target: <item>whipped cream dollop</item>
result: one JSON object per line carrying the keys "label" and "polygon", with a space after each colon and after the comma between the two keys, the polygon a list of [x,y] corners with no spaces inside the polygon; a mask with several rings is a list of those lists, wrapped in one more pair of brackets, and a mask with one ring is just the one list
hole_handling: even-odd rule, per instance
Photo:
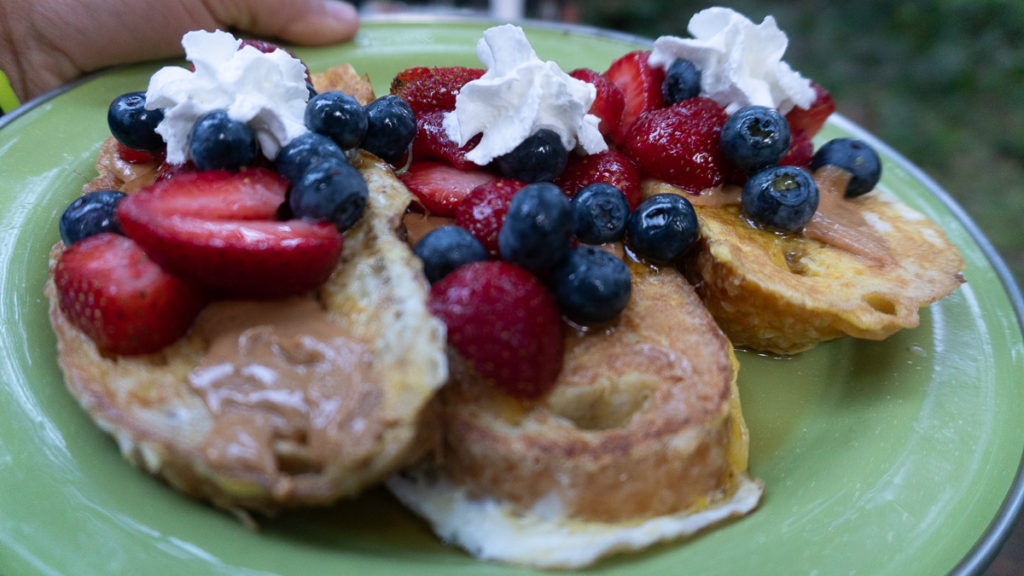
{"label": "whipped cream dollop", "polygon": [[172,164],[182,164],[186,161],[189,133],[196,120],[205,113],[219,109],[226,110],[230,118],[245,123],[253,130],[263,153],[269,159],[274,159],[280,149],[294,138],[308,131],[303,121],[308,94],[305,78],[306,70],[302,62],[281,49],[266,54],[251,46],[241,47],[242,42],[227,32],[192,31],[185,34],[182,40],[187,60],[193,63],[195,71],[173,66],[163,67],[151,77],[146,94],[146,108],[152,109],[164,108],[164,120],[155,128],[167,144],[167,161]]}
{"label": "whipped cream dollop", "polygon": [[580,146],[588,155],[606,150],[607,146],[598,128],[599,118],[587,113],[596,97],[596,89],[593,85],[569,76],[553,62],[540,61],[521,28],[506,23],[486,30],[477,45],[477,56],[487,69],[483,76],[464,85],[457,96],[455,110],[444,117],[444,127],[449,137],[461,147],[478,134],[483,134],[479,143],[465,157],[478,165],[486,165],[494,159],[511,151],[537,130],[547,128],[557,133],[568,151]]}
{"label": "whipped cream dollop", "polygon": [[781,59],[788,45],[788,37],[778,27],[772,16],[766,16],[761,24],[755,24],[744,16],[728,8],[714,7],[695,13],[688,25],[688,30],[693,37],[689,39],[672,36],[662,36],[656,40],[649,62],[652,66],[668,67],[677,57],[691,61],[701,73],[701,94],[714,100],[730,114],[747,105],[758,105],[777,108],[783,115],[796,106],[808,109],[816,96],[810,82]]}

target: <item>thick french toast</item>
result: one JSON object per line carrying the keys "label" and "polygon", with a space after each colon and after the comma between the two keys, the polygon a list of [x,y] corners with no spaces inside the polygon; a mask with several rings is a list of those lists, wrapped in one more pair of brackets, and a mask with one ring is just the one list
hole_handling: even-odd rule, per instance
{"label": "thick french toast", "polygon": [[[58,341],[58,359],[70,391],[101,428],[115,437],[123,454],[139,467],[162,478],[181,491],[229,509],[271,512],[284,507],[326,503],[359,493],[417,457],[423,448],[418,431],[426,405],[447,378],[444,326],[427,309],[428,290],[420,264],[398,232],[410,195],[384,163],[364,152],[353,160],[371,190],[364,217],[346,233],[344,252],[329,280],[314,293],[281,301],[217,301],[206,306],[187,335],[155,354],[127,357],[107,356],[64,316],[57,302],[52,270],[63,247],[59,242],[51,254],[51,276],[45,290],[50,299],[50,316]],[[131,191],[153,178],[153,167],[119,166],[110,141],[101,150],[97,177],[86,189],[105,187]],[[354,78],[350,70],[313,77],[320,90],[342,86],[337,78]]]}
{"label": "thick french toast", "polygon": [[459,545],[482,558],[549,568],[580,567],[612,552],[642,548],[655,542],[690,534],[727,516],[744,514],[755,507],[762,491],[760,483],[746,477],[747,435],[740,408],[735,378],[738,367],[730,345],[681,274],[671,268],[655,269],[633,262],[632,298],[623,314],[609,326],[588,330],[568,326],[564,367],[552,390],[538,401],[518,401],[477,377],[471,367],[452,353],[451,380],[439,395],[440,436],[434,459],[389,480],[389,487],[405,504],[427,519],[444,540]]}
{"label": "thick french toast", "polygon": [[[849,175],[828,166],[814,173],[823,199],[814,217],[801,233],[783,233],[755,227],[741,214],[737,192],[707,204],[699,197],[693,200],[700,224],[701,238],[685,265],[686,273],[717,322],[735,346],[780,354],[795,354],[825,341],[847,336],[877,340],[919,324],[919,309],[949,294],[963,283],[963,260],[942,229],[886,191],[878,190],[849,200],[841,197]],[[665,184],[645,183],[645,194],[679,191]]]}

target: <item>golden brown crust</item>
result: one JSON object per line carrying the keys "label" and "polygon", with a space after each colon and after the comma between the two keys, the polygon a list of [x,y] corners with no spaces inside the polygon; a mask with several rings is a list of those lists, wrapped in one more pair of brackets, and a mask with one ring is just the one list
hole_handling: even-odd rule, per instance
{"label": "golden brown crust", "polygon": [[451,383],[440,394],[445,439],[439,461],[451,480],[479,495],[488,495],[527,510],[545,497],[556,496],[568,517],[597,521],[616,521],[665,515],[699,505],[729,490],[734,474],[745,471],[746,434],[734,434],[734,426],[742,427],[742,416],[731,413],[734,376],[731,347],[682,276],[671,269],[656,270],[633,263],[633,294],[629,305],[613,326],[568,336],[564,368],[552,392],[534,404],[512,399],[475,377],[457,358],[453,359]]}
{"label": "golden brown crust", "polygon": [[798,234],[781,234],[754,228],[740,216],[738,205],[696,206],[702,237],[686,264],[686,273],[721,328],[736,346],[782,354],[792,354],[814,347],[817,343],[846,336],[878,340],[919,324],[919,309],[948,295],[965,281],[960,273],[965,265],[955,247],[937,225],[915,212],[888,193],[879,191],[844,202],[861,214],[889,253],[873,260]]}

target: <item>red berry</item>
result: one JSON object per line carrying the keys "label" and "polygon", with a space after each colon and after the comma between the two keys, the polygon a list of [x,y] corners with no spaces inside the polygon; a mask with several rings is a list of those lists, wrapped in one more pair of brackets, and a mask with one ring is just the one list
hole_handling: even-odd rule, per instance
{"label": "red berry", "polygon": [[136,243],[127,237],[108,232],[92,236],[75,243],[63,252],[55,268],[54,277],[60,309],[69,320],[106,352],[127,355],[153,353],[175,341],[186,332],[203,306],[205,299],[201,291],[177,277],[166,272],[148,257]]}
{"label": "red berry", "polygon": [[724,164],[719,147],[720,134],[727,117],[723,109],[709,98],[698,97],[684,100],[669,107],[648,112],[636,123],[625,144],[625,151],[639,166],[642,176],[656,178],[695,192],[721,184],[724,179]]}
{"label": "red berry", "polygon": [[164,151],[152,152],[131,149],[117,141],[116,149],[118,157],[125,162],[132,164],[146,164],[150,163],[163,162],[164,156]]}
{"label": "red berry", "polygon": [[622,115],[614,132],[614,142],[621,146],[628,136],[633,125],[645,112],[660,108],[664,105],[662,86],[665,76],[664,68],[649,66],[648,61],[650,51],[643,50],[631,52],[614,61],[603,75],[621,90],[624,98],[624,106]]}
{"label": "red berry", "polygon": [[612,134],[618,125],[623,112],[625,102],[622,91],[608,79],[594,70],[583,68],[571,71],[570,76],[594,85],[596,89],[596,97],[588,112],[600,118],[599,130],[604,135]]}
{"label": "red berry", "polygon": [[406,171],[398,177],[419,200],[426,210],[435,215],[446,216],[453,215],[458,204],[475,188],[481,184],[495,179],[496,175],[478,170],[461,170],[446,164],[428,161],[412,163]]}
{"label": "red berry", "polygon": [[779,162],[780,165],[788,165],[806,168],[809,166],[814,151],[812,139],[805,132],[799,130],[795,131],[791,131],[791,143],[786,155]]}
{"label": "red berry", "polygon": [[565,170],[554,182],[571,197],[585,186],[595,183],[605,183],[619,188],[625,196],[632,211],[641,201],[641,188],[639,168],[626,154],[614,149],[609,149],[604,152],[588,155],[572,155]]}
{"label": "red berry", "polygon": [[417,115],[433,110],[454,111],[456,96],[463,85],[482,76],[485,71],[481,69],[452,66],[435,68],[421,67],[409,68],[396,75],[391,84],[390,93],[405,100]]}
{"label": "red berry", "polygon": [[460,170],[472,170],[480,167],[465,158],[466,153],[473,149],[480,140],[480,135],[476,136],[461,148],[452,140],[448,136],[443,127],[443,119],[446,112],[441,110],[434,110],[417,115],[417,132],[412,147],[413,158],[420,160],[444,160]]}
{"label": "red berry", "polygon": [[811,85],[815,92],[815,98],[810,107],[806,109],[795,107],[787,113],[786,118],[792,132],[802,131],[812,138],[819,132],[831,114],[837,109],[830,93],[817,83],[811,82]]}
{"label": "red berry", "polygon": [[469,231],[484,247],[493,258],[499,256],[498,237],[513,196],[526,184],[522,181],[511,179],[496,179],[476,187],[458,206],[455,211],[455,224]]}
{"label": "red berry", "polygon": [[244,172],[210,171],[186,173],[172,179],[161,181],[126,198],[118,205],[117,214],[123,232],[138,243],[152,259],[172,273],[227,295],[249,297],[277,297],[305,292],[323,283],[334,269],[342,248],[343,237],[331,223],[297,220],[280,221],[275,219],[287,191],[287,182],[274,172],[264,169],[252,169]]}
{"label": "red berry", "polygon": [[431,287],[430,311],[446,323],[448,344],[471,364],[480,375],[493,380],[495,384],[511,394],[520,397],[537,397],[549,390],[562,368],[564,346],[560,314],[553,297],[539,280],[524,269],[504,261],[487,261],[468,264],[457,269]]}

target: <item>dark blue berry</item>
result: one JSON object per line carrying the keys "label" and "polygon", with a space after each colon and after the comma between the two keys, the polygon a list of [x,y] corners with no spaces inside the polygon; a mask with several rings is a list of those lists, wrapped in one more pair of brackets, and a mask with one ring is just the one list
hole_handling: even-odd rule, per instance
{"label": "dark blue berry", "polygon": [[276,159],[276,170],[290,182],[296,182],[307,168],[329,158],[347,162],[345,154],[334,141],[326,136],[312,132],[307,132],[295,138],[281,149]]}
{"label": "dark blue berry", "polygon": [[316,96],[318,94],[315,88],[312,83],[308,82],[306,82],[307,92],[308,92],[308,96],[307,100],[309,100]]}
{"label": "dark blue berry", "polygon": [[610,321],[618,316],[628,303],[631,295],[631,277],[628,267],[621,259],[602,249],[592,246],[581,246],[571,250],[566,258],[552,269],[549,282],[561,312],[572,321],[579,323],[594,323]]}
{"label": "dark blue berry", "polygon": [[699,236],[699,226],[695,211],[688,200],[679,195],[666,193],[652,196],[640,204],[629,217],[626,231],[627,241],[634,254],[655,263],[666,264],[672,262],[687,252],[697,240]]}
{"label": "dark blue berry", "polygon": [[530,183],[544,181],[551,181],[564,170],[568,160],[568,152],[557,133],[549,129],[543,128],[528,137],[512,151],[497,158],[496,164],[501,173],[507,177]]}
{"label": "dark blue berry", "polygon": [[344,150],[357,148],[362,141],[367,131],[368,121],[366,112],[356,99],[342,92],[332,91],[317,95],[308,102],[304,115],[305,125],[312,131],[330,137]]}
{"label": "dark blue berry", "polygon": [[81,196],[72,201],[63,212],[59,221],[59,235],[66,246],[93,235],[105,232],[122,233],[115,215],[116,207],[125,194],[114,190],[98,190]]}
{"label": "dark blue berry", "polygon": [[519,190],[513,197],[498,237],[499,251],[503,259],[536,273],[545,271],[562,259],[568,252],[573,231],[573,211],[569,198],[554,184],[543,182],[528,185]]}
{"label": "dark blue berry", "polygon": [[880,180],[882,169],[880,157],[874,148],[861,140],[852,138],[838,138],[828,142],[819,149],[812,157],[810,167],[812,172],[825,165],[838,167],[850,173],[851,177],[844,195],[849,198],[859,196],[873,190]]}
{"label": "dark blue berry", "polygon": [[368,197],[368,186],[359,171],[346,162],[331,158],[310,166],[290,188],[288,201],[292,214],[296,217],[331,222],[341,231],[345,231],[358,221],[364,213]]}
{"label": "dark blue berry", "polygon": [[630,212],[628,203],[620,189],[606,183],[594,183],[584,187],[574,196],[571,202],[574,210],[574,234],[580,241],[589,244],[599,244],[621,240],[624,234],[626,223]]}
{"label": "dark blue berry", "polygon": [[416,115],[405,101],[395,95],[387,95],[370,102],[365,108],[368,122],[367,131],[362,144],[363,149],[392,164],[397,163],[406,153],[416,134]]}
{"label": "dark blue berry", "polygon": [[720,137],[720,149],[725,159],[748,175],[777,164],[789,149],[791,136],[788,123],[782,114],[773,108],[752,105],[741,108],[727,119],[722,129]]}
{"label": "dark blue berry", "polygon": [[662,91],[666,106],[681,101],[698,96],[701,88],[701,73],[691,61],[683,59],[675,59],[666,70],[666,75],[662,85]]}
{"label": "dark blue berry", "polygon": [[488,252],[483,246],[472,234],[462,227],[450,225],[439,227],[431,231],[420,239],[413,248],[413,252],[422,260],[424,272],[429,282],[433,284],[443,278],[456,269],[471,262],[484,261],[488,259]]}
{"label": "dark blue berry", "polygon": [[113,100],[109,107],[107,116],[110,132],[120,143],[130,149],[151,152],[162,150],[165,145],[161,136],[155,132],[157,125],[162,121],[164,114],[163,109],[149,110],[145,108],[146,97],[144,92],[130,92],[122,95]]}
{"label": "dark blue berry", "polygon": [[819,201],[818,188],[807,171],[793,166],[779,166],[766,169],[750,177],[743,187],[741,199],[743,212],[755,223],[785,231],[795,232],[804,226],[813,216]]}
{"label": "dark blue berry", "polygon": [[230,170],[235,171],[252,163],[256,158],[258,147],[252,130],[245,123],[231,119],[225,110],[215,110],[202,115],[192,127],[189,137],[189,150],[190,158],[199,170]]}

